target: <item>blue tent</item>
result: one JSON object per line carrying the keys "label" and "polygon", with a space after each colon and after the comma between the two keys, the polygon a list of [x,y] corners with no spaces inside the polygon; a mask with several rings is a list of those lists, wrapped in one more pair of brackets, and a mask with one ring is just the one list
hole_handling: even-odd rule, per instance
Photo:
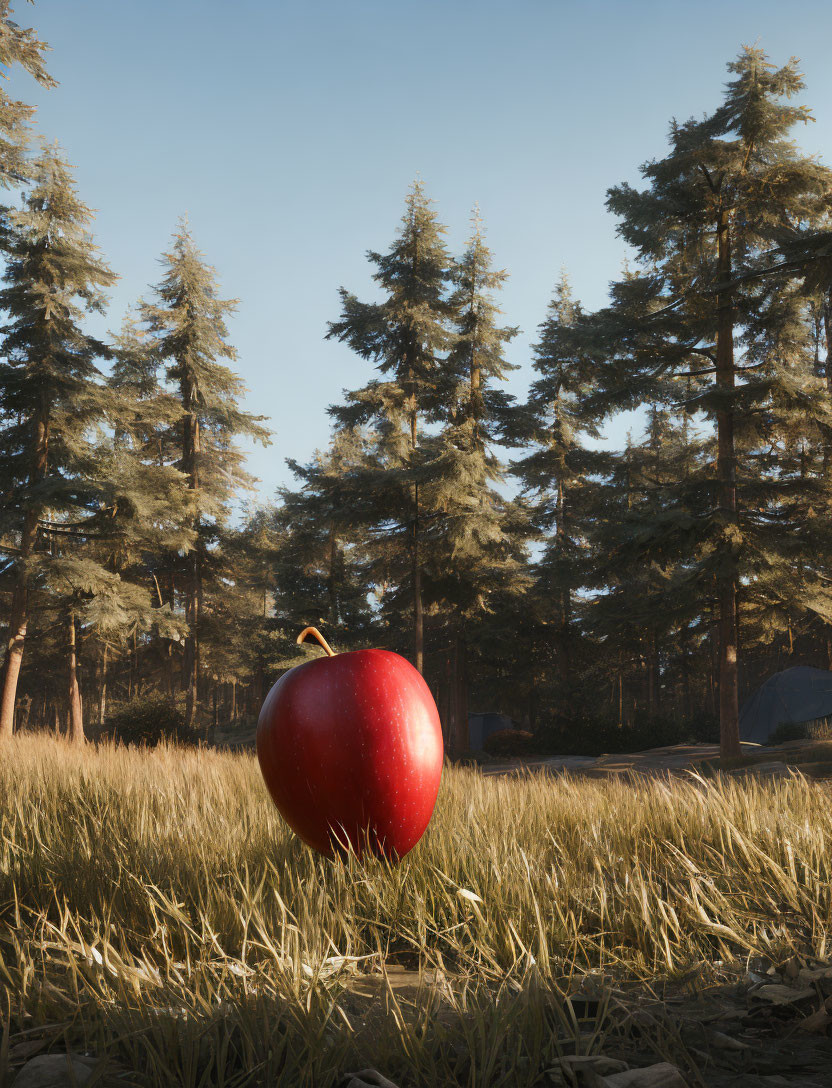
{"label": "blue tent", "polygon": [[766,742],[780,723],[801,723],[832,716],[832,672],[805,666],[796,666],[774,674],[744,703],[740,713],[739,726],[741,739],[762,744]]}
{"label": "blue tent", "polygon": [[468,720],[469,726],[469,745],[472,750],[481,750],[487,737],[497,731],[514,728],[514,723],[511,718],[502,714],[491,712],[492,713],[469,714]]}

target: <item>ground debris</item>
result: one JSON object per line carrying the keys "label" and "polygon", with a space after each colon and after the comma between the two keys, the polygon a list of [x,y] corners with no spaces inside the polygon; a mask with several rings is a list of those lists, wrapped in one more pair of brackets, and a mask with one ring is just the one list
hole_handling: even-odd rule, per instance
{"label": "ground debris", "polygon": [[66,1053],[42,1055],[33,1058],[24,1065],[13,1082],[15,1088],[77,1088],[81,1088],[91,1079],[96,1063],[94,1059]]}
{"label": "ground debris", "polygon": [[339,1084],[339,1088],[399,1088],[375,1069],[369,1068],[357,1072],[346,1074]]}
{"label": "ground debris", "polygon": [[778,983],[768,983],[757,988],[749,995],[752,1000],[762,1000],[775,1005],[792,1005],[815,998],[817,993],[813,988],[809,987],[799,989]]}
{"label": "ground debris", "polygon": [[633,1069],[603,1077],[602,1082],[604,1088],[688,1088],[688,1083],[677,1066],[666,1062],[662,1062],[651,1066]]}

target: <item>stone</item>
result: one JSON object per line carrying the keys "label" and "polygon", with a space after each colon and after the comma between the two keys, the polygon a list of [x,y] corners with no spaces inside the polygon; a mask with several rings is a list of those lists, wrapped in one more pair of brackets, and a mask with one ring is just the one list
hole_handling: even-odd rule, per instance
{"label": "stone", "polygon": [[802,967],[798,972],[797,981],[804,985],[808,985],[822,980],[826,978],[832,977],[832,968],[827,965],[812,967]]}
{"label": "stone", "polygon": [[755,999],[766,1001],[776,1005],[791,1005],[816,997],[816,991],[812,988],[797,989],[781,984],[774,983],[761,986],[755,990],[751,996]]}
{"label": "stone", "polygon": [[351,1074],[347,1074],[341,1081],[341,1088],[397,1088],[399,1087],[374,1069],[369,1068]]}
{"label": "stone", "polygon": [[734,1051],[741,1051],[751,1049],[748,1043],[742,1041],[717,1030],[712,1029],[707,1031],[706,1037],[709,1043],[714,1047],[718,1049]]}
{"label": "stone", "polygon": [[12,1088],[82,1088],[90,1079],[96,1063],[94,1059],[76,1055],[58,1054],[49,1054],[36,1057],[27,1062],[18,1073],[12,1084]]}
{"label": "stone", "polygon": [[574,1072],[590,1069],[597,1074],[602,1075],[616,1073],[627,1070],[627,1063],[601,1055],[568,1055],[558,1058],[556,1065],[568,1068]]}
{"label": "stone", "polygon": [[606,1088],[688,1088],[687,1082],[676,1065],[664,1062],[647,1067],[629,1070],[604,1077],[603,1081]]}
{"label": "stone", "polygon": [[783,966],[783,973],[787,979],[792,980],[798,979],[803,966],[801,960],[796,956],[792,956],[787,960]]}

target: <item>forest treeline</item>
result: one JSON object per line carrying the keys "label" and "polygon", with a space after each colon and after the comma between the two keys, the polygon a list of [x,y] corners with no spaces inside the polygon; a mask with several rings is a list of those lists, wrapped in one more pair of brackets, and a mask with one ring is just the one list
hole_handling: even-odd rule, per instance
{"label": "forest treeline", "polygon": [[[519,330],[503,322],[498,293],[508,274],[495,265],[477,212],[463,254],[451,254],[439,216],[419,181],[409,191],[400,227],[386,253],[368,252],[378,301],[368,302],[342,287],[327,334],[366,361],[366,383],[333,399],[331,441],[306,465],[289,460],[295,482],[265,508],[243,503],[252,486],[237,439],[271,440],[266,419],[245,412],[226,322],[234,307],[182,221],[161,261],[161,278],[106,341],[85,331],[85,314],[106,309],[106,291],[115,278],[89,232],[92,218],[56,145],[32,148],[31,108],[0,90],[0,175],[9,197],[0,214],[4,264],[0,358],[0,587],[4,641],[0,738],[20,729],[53,728],[79,740],[103,726],[113,710],[154,692],[177,704],[195,729],[252,718],[279,673],[307,657],[294,638],[306,624],[318,624],[338,651],[378,644],[408,655],[436,695],[449,749],[466,749],[468,710],[501,710],[554,743],[577,737],[591,724],[671,721],[703,734],[718,727],[724,754],[737,754],[739,694],[789,662],[832,667],[832,171],[792,142],[795,125],[811,120],[796,60],[778,69],[758,48],[744,48],[732,63],[720,106],[698,119],[671,124],[666,154],[642,166],[643,185],[611,187],[606,202],[634,256],[599,311],[585,310],[562,274],[533,345],[534,380],[524,400],[507,394],[507,347]],[[0,24],[0,62],[51,86],[37,35],[14,24],[5,3]],[[645,429],[616,451],[597,441],[611,416],[643,407]],[[287,381],[315,383],[296,360],[283,360]]]}

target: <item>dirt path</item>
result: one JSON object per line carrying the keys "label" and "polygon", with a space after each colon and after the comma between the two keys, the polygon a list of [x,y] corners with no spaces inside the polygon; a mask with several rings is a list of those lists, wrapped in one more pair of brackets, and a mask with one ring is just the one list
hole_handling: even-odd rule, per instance
{"label": "dirt path", "polygon": [[574,774],[594,778],[609,778],[614,776],[682,774],[698,770],[707,773],[720,769],[736,775],[785,776],[795,770],[814,778],[832,778],[832,741],[799,740],[777,746],[765,747],[747,742],[742,743],[743,758],[720,767],[719,745],[705,744],[667,746],[636,753],[608,754],[597,757],[557,756],[534,759],[515,759],[481,765],[480,770],[485,775],[521,774],[524,770]]}

